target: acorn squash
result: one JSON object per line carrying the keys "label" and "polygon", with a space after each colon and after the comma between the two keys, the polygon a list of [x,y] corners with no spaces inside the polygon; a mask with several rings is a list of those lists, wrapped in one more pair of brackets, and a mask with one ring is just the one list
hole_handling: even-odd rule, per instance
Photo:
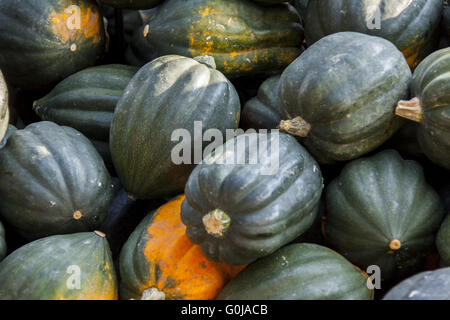
{"label": "acorn squash", "polygon": [[9,122],[9,116],[8,95],[8,89],[2,73],[0,69],[0,141],[2,140],[7,130],[7,129]]}
{"label": "acorn squash", "polygon": [[280,127],[284,131],[304,138],[303,142],[320,163],[332,163],[336,161],[345,161],[357,158],[377,148],[395,133],[403,122],[395,116],[394,110],[398,101],[408,96],[408,87],[411,77],[411,72],[402,54],[395,46],[385,39],[352,32],[343,32],[330,35],[318,41],[285,69],[280,79],[278,97],[289,120],[281,122]]}
{"label": "acorn squash", "polygon": [[399,101],[396,112],[398,116],[420,123],[418,134],[419,143],[426,156],[435,163],[445,168],[450,170],[450,48],[446,48],[437,51],[427,57],[417,68],[414,73],[411,88],[411,93],[414,98],[408,101]]}
{"label": "acorn squash", "polygon": [[292,1],[294,6],[297,10],[304,21],[304,18],[306,14],[307,7],[310,0],[294,0]]}
{"label": "acorn squash", "polygon": [[368,288],[366,275],[337,253],[325,247],[314,244],[304,243],[302,244],[291,244],[251,264],[234,279],[229,282],[224,288],[217,299],[222,300],[355,300],[373,300],[373,291]]}
{"label": "acorn squash", "polygon": [[32,124],[21,130],[14,130],[6,141],[6,145],[0,150],[0,215],[2,219],[14,228],[19,234],[28,239],[33,239],[55,234],[62,234],[93,230],[101,224],[106,216],[113,196],[113,191],[110,177],[101,158],[89,140],[76,130],[68,127],[59,126],[51,122],[44,121]]}
{"label": "acorn squash", "polygon": [[[437,33],[443,4],[443,0],[363,0],[359,1],[349,0],[312,0],[307,8],[305,20],[305,35],[308,46],[328,35],[345,31],[353,31],[384,38],[395,44],[404,55],[410,67],[414,69],[424,55],[423,50],[429,51],[429,42],[433,42],[433,46],[437,45],[435,36]],[[368,54],[370,49],[365,50]]]}
{"label": "acorn squash", "polygon": [[422,265],[427,254],[433,250],[436,234],[444,214],[443,206],[438,194],[425,180],[422,167],[415,161],[403,160],[395,150],[386,150],[372,157],[355,160],[346,165],[339,176],[328,185],[326,191],[327,216],[325,222],[325,237],[328,243],[351,262],[364,269],[371,265],[378,265],[381,270],[381,277],[386,280],[407,276],[418,270]]}
{"label": "acorn squash", "polygon": [[403,281],[390,290],[384,297],[383,300],[450,300],[450,267],[431,271],[422,272],[411,277]]}
{"label": "acorn squash", "polygon": [[100,231],[46,237],[27,244],[8,255],[0,264],[0,300],[118,300],[118,289],[116,276],[107,240]]}
{"label": "acorn squash", "polygon": [[450,267],[450,215],[447,215],[447,216],[441,226],[437,235],[436,242],[437,247],[440,255],[440,266],[443,267]]}
{"label": "acorn squash", "polygon": [[116,105],[122,95],[124,90],[138,69],[130,66],[115,64],[117,65],[105,65],[88,68],[72,75],[62,81],[48,94],[44,97],[34,102],[33,109],[42,120],[46,120],[54,122],[58,124],[71,127],[79,131],[91,140],[107,164],[112,164],[109,148],[109,135],[111,123]]}
{"label": "acorn squash", "polygon": [[200,247],[191,243],[185,233],[186,228],[180,220],[180,209],[184,196],[179,196],[147,215],[132,234],[122,249],[120,260],[121,286],[120,291],[121,299],[164,300],[203,300],[214,299],[226,283],[244,268],[244,266],[233,267],[222,263],[211,262],[202,255]]}
{"label": "acorn squash", "polygon": [[164,1],[165,0],[99,0],[101,3],[109,5],[116,8],[129,9],[139,10],[140,9],[149,9],[155,7]]}
{"label": "acorn squash", "polygon": [[5,231],[3,226],[1,222],[0,223],[0,263],[6,255],[7,251],[7,248],[5,238]]}
{"label": "acorn squash", "polygon": [[1,0],[0,5],[0,68],[4,73],[6,79],[10,85],[21,87],[30,90],[40,90],[48,87],[60,81],[71,74],[93,65],[103,54],[106,46],[104,25],[98,6],[94,0],[22,0],[19,6],[16,0]]}
{"label": "acorn squash", "polygon": [[[259,258],[270,254],[299,236],[309,229],[317,215],[323,186],[321,172],[317,163],[301,145],[291,135],[275,132],[266,134],[253,133],[240,135],[227,141],[223,146],[219,147],[203,160],[194,170],[190,176],[185,188],[186,198],[182,205],[181,216],[183,222],[187,227],[186,232],[191,241],[200,245],[205,256],[212,261],[223,262],[233,265],[247,264]],[[250,154],[258,158],[247,156]]]}
{"label": "acorn squash", "polygon": [[280,74],[269,78],[262,83],[258,91],[257,96],[247,101],[243,109],[241,117],[241,127],[256,129],[276,129],[282,119],[282,109],[281,105],[278,101],[278,89]]}
{"label": "acorn squash", "polygon": [[259,5],[251,1],[233,0],[193,0],[189,1],[165,0],[144,28],[143,33],[150,45],[150,50],[155,57],[171,54],[193,57],[204,55],[211,55],[216,59],[217,69],[230,78],[260,74],[278,74],[300,54],[300,46],[303,40],[303,29],[297,12],[290,4],[284,3],[267,7]]}
{"label": "acorn squash", "polygon": [[[203,132],[211,128],[217,128],[225,136],[226,129],[237,129],[240,116],[240,104],[238,95],[233,86],[222,73],[214,69],[214,59],[208,56],[203,56],[197,60],[179,56],[163,56],[142,67],[129,84],[117,105],[113,119],[111,130],[110,146],[115,168],[124,187],[132,197],[140,199],[154,199],[175,195],[183,190],[188,177],[199,157],[203,155],[202,150],[194,149],[198,146],[205,148],[208,144],[203,141]],[[183,146],[183,152],[176,148]],[[198,129],[194,129],[196,121]]]}

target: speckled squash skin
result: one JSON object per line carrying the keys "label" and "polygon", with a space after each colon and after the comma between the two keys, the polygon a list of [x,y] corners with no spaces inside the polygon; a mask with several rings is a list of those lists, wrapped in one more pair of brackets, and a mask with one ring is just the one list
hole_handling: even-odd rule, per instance
{"label": "speckled squash skin", "polygon": [[217,299],[222,300],[369,300],[373,299],[373,291],[367,287],[367,276],[336,252],[322,246],[306,243],[289,245],[251,264],[236,277],[227,284]]}
{"label": "speckled squash skin", "polygon": [[[89,232],[64,235],[57,235],[40,239],[25,245],[12,253],[0,263],[0,300],[118,300],[118,285],[108,243],[102,233]],[[77,275],[81,276],[79,283],[75,279]]]}
{"label": "speckled squash skin", "polygon": [[403,281],[390,290],[382,300],[450,300],[450,267],[448,268],[444,268],[431,271],[422,272]]}
{"label": "speckled squash skin", "polygon": [[2,73],[0,69],[0,141],[2,140],[7,130],[8,125],[9,121],[9,116],[8,95],[8,89]]}
{"label": "speckled squash skin", "polygon": [[[194,134],[194,122],[201,121],[203,132],[211,128],[219,129],[225,137],[226,129],[237,129],[240,116],[240,104],[238,95],[234,87],[222,73],[207,65],[190,58],[172,55],[158,58],[141,68],[129,84],[117,105],[112,123],[110,145],[114,165],[124,187],[133,197],[140,199],[154,199],[175,195],[183,191],[187,178],[195,165],[189,164],[176,164],[172,158],[173,149],[181,143],[181,138],[173,140],[174,131],[182,129],[190,133],[192,147],[199,143],[205,148],[209,143],[202,142],[202,137]],[[194,151],[192,150],[190,161],[194,162]]]}
{"label": "speckled squash skin", "polygon": [[33,108],[36,113],[42,120],[46,120],[54,122],[58,124],[71,127],[79,131],[84,135],[89,138],[107,163],[112,165],[112,161],[109,149],[109,137],[111,124],[115,108],[127,85],[138,70],[138,68],[124,65],[114,64],[88,68],[72,75],[62,81],[48,94],[34,103]]}
{"label": "speckled squash skin", "polygon": [[300,117],[310,125],[309,131],[298,135],[305,137],[302,141],[320,163],[332,163],[338,161],[346,161],[357,158],[377,148],[395,133],[402,123],[402,119],[395,116],[395,107],[398,101],[408,96],[408,86],[412,77],[411,72],[401,52],[391,43],[385,39],[352,32],[341,32],[323,38],[310,47],[283,72],[280,80],[278,97],[289,120]]}
{"label": "speckled squash skin", "polygon": [[109,5],[116,8],[129,9],[137,10],[144,9],[149,9],[155,7],[164,1],[165,0],[99,0],[101,3]]}
{"label": "speckled squash skin", "polygon": [[[38,90],[45,89],[73,73],[93,65],[104,53],[106,46],[106,37],[102,18],[97,3],[92,0],[22,0],[19,7],[16,0],[1,0],[0,5],[0,68],[3,72],[9,84],[15,86],[30,90]],[[76,7],[71,6],[79,6],[79,16]]]}
{"label": "speckled squash skin", "polygon": [[[317,163],[301,145],[291,135],[270,133],[266,136],[255,133],[242,135],[225,143],[225,148],[220,148],[196,167],[190,176],[185,188],[186,198],[182,205],[181,216],[183,222],[187,227],[186,233],[191,241],[200,245],[204,254],[208,259],[233,265],[248,264],[275,251],[299,236],[309,229],[317,215],[323,186],[321,172]],[[259,145],[266,150],[260,152],[257,161],[252,163],[246,155]],[[217,218],[217,212],[222,214],[223,219]]]}
{"label": "speckled squash skin", "polygon": [[279,125],[282,118],[282,107],[278,100],[278,87],[280,75],[277,75],[269,78],[262,83],[258,91],[257,96],[247,101],[243,109],[241,117],[241,127],[256,129],[276,129]]}
{"label": "speckled squash skin", "polygon": [[5,231],[3,226],[1,222],[0,223],[0,263],[6,255],[7,251],[7,247],[5,239]]}
{"label": "speckled squash skin", "polygon": [[189,57],[194,57],[202,55],[211,55],[216,59],[217,69],[230,78],[234,78],[259,74],[278,74],[300,54],[300,46],[303,40],[303,31],[298,14],[292,6],[286,3],[275,5],[269,7],[258,5],[252,1],[230,0],[166,0],[158,9],[157,13],[143,30],[154,57],[173,54]]}
{"label": "speckled squash skin", "polygon": [[113,190],[110,177],[101,158],[89,140],[76,130],[68,127],[59,126],[51,122],[44,121],[29,125],[25,129],[12,131],[4,147],[0,149],[0,217],[26,239],[34,239],[55,234],[62,234],[94,230],[100,225],[107,214],[109,205],[113,197]]}
{"label": "speckled squash skin", "polygon": [[399,103],[396,112],[399,116],[419,122],[418,138],[420,146],[427,157],[435,163],[449,170],[450,170],[450,48],[445,48],[437,51],[428,56],[415,70],[411,86],[411,94],[414,98],[409,101],[403,101]]}
{"label": "speckled squash skin", "polygon": [[440,256],[440,266],[443,267],[450,267],[450,215],[447,215],[447,216],[444,220],[440,228],[436,238],[436,243]]}
{"label": "speckled squash skin", "polygon": [[386,150],[372,157],[355,160],[347,164],[339,176],[329,184],[326,190],[327,215],[325,222],[325,238],[329,245],[364,270],[372,264],[380,267],[382,279],[388,280],[397,277],[402,278],[419,270],[427,254],[433,250],[436,234],[444,215],[443,206],[438,194],[425,180],[422,167],[415,161],[403,160],[395,150]]}
{"label": "speckled squash skin", "polygon": [[[305,35],[308,46],[328,35],[339,32],[348,31],[359,32],[370,35],[382,37],[394,43],[404,55],[410,67],[414,69],[424,56],[423,51],[429,51],[429,41],[437,45],[435,35],[440,22],[443,0],[398,0],[394,1],[388,0],[363,0],[359,1],[349,0],[311,0],[306,12],[305,23]],[[380,28],[371,27],[378,8],[381,17]]]}
{"label": "speckled squash skin", "polygon": [[203,300],[214,299],[219,293],[227,282],[246,266],[237,266],[233,267],[222,263],[216,263],[208,260],[202,255],[200,247],[191,243],[185,233],[186,228],[180,220],[180,209],[184,196],[179,196],[162,206],[157,210],[147,215],[132,234],[122,249],[120,261],[121,279],[120,295],[121,299],[176,300]]}

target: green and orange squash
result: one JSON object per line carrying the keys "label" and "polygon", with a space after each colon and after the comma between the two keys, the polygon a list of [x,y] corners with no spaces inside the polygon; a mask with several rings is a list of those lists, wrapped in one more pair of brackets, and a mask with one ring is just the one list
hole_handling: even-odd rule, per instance
{"label": "green and orange squash", "polygon": [[372,300],[374,292],[368,286],[367,275],[353,265],[342,256],[330,249],[315,244],[303,243],[289,245],[251,264],[225,286],[217,299],[222,300]]}
{"label": "green and orange squash", "polygon": [[[404,54],[409,66],[413,69],[420,63],[421,59],[432,51],[437,44],[438,36],[438,30],[443,4],[443,0],[398,0],[394,1],[388,0],[362,0],[358,1],[350,0],[310,0],[306,11],[305,22],[305,33],[306,41],[309,46],[325,36],[335,33],[348,31],[357,32],[384,38],[395,44],[400,51]],[[368,54],[371,49],[367,49]]]}
{"label": "green and orange squash", "polygon": [[[114,166],[124,187],[132,197],[139,199],[154,199],[173,196],[182,192],[189,175],[196,163],[200,162],[204,148],[210,144],[203,141],[203,132],[209,129],[218,129],[224,138],[227,129],[235,130],[238,126],[240,115],[240,103],[238,95],[233,85],[221,72],[215,69],[213,57],[205,56],[194,59],[173,55],[157,58],[140,69],[130,82],[118,103],[114,115],[110,135],[110,145]],[[195,146],[201,146],[201,154],[194,150]]]}
{"label": "green and orange squash", "polygon": [[218,263],[207,260],[202,254],[200,247],[191,243],[185,234],[186,228],[180,220],[180,209],[184,196],[179,196],[147,215],[132,234],[122,249],[120,260],[120,270],[121,278],[120,295],[121,299],[164,300],[205,300],[214,299],[220,292],[225,284],[246,266],[230,266],[223,263]]}
{"label": "green and orange squash", "polygon": [[437,51],[428,56],[416,69],[414,73],[411,85],[411,94],[414,98],[408,101],[400,101],[395,112],[399,116],[419,123],[418,136],[419,143],[426,156],[435,163],[449,170],[450,170],[450,48],[446,48]]}
{"label": "green and orange squash", "polygon": [[371,265],[379,265],[382,279],[387,280],[409,276],[423,267],[426,256],[433,251],[436,235],[444,215],[442,202],[437,193],[425,180],[423,169],[417,161],[403,160],[395,150],[385,150],[369,158],[360,158],[347,164],[339,176],[328,185],[326,191],[326,202],[327,214],[325,222],[325,236],[327,243],[350,261],[364,270]]}
{"label": "green and orange squash", "polygon": [[134,67],[123,65],[114,64],[88,68],[68,77],[61,82],[48,94],[42,98],[34,102],[33,108],[37,115],[43,120],[51,121],[61,125],[72,127],[77,130],[90,139],[105,161],[108,165],[112,165],[112,161],[109,146],[109,137],[111,124],[115,108],[118,101],[122,95],[124,90],[138,69]]}
{"label": "green and orange squash", "polygon": [[0,150],[0,218],[26,239],[34,239],[56,234],[63,234],[95,230],[105,219],[113,194],[111,179],[100,156],[90,141],[79,132],[71,128],[57,125],[51,122],[45,121],[31,124],[22,130],[12,130],[5,144]]}
{"label": "green and orange squash", "polygon": [[440,256],[440,266],[443,267],[450,267],[450,215],[447,215],[447,216],[444,220],[440,228],[436,238],[436,245],[438,249]]}
{"label": "green and orange squash", "polygon": [[[272,132],[265,134],[252,133],[240,135],[217,148],[196,167],[190,176],[185,189],[186,198],[182,205],[181,216],[183,222],[187,227],[186,233],[191,241],[201,246],[203,253],[208,259],[233,265],[247,264],[272,253],[305,233],[312,225],[318,212],[323,183],[319,166],[306,150],[291,136],[283,133]],[[260,148],[257,159],[247,156],[258,148],[258,144]]]}
{"label": "green and orange squash", "polygon": [[443,268],[432,271],[421,272],[401,282],[394,287],[384,296],[383,300],[450,300],[450,267],[446,268]]}
{"label": "green and orange squash", "polygon": [[0,5],[0,68],[3,72],[8,84],[30,90],[39,90],[46,89],[67,77],[71,74],[93,65],[103,54],[106,48],[106,39],[103,20],[96,2],[92,0],[22,0],[19,6],[16,0],[1,0]]}
{"label": "green and orange squash", "polygon": [[189,57],[194,57],[202,55],[211,55],[216,59],[217,69],[230,78],[262,74],[271,75],[279,73],[300,54],[300,46],[303,40],[303,30],[297,11],[287,2],[268,7],[260,5],[252,1],[232,0],[192,0],[188,1],[166,0],[157,8],[157,12],[149,21],[142,31],[149,45],[149,50],[154,58],[165,55],[174,54]]}
{"label": "green and orange squash", "polygon": [[0,300],[118,300],[118,286],[115,272],[107,241],[101,232],[96,231],[46,237],[27,244],[8,255],[0,264]]}

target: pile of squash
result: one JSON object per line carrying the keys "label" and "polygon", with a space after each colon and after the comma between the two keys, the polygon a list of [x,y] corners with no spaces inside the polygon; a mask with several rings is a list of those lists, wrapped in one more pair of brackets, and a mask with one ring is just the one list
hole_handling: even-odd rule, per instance
{"label": "pile of squash", "polygon": [[[0,299],[99,300],[135,299],[152,300],[381,299],[450,299],[450,8],[444,0],[292,0],[21,0],[0,0]],[[187,147],[179,147],[185,136],[190,136]]]}

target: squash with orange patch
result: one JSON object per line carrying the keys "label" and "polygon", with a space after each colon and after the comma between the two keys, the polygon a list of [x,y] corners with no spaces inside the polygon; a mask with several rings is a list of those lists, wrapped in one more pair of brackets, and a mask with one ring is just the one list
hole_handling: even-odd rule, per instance
{"label": "squash with orange patch", "polygon": [[180,216],[181,203],[186,198],[182,195],[167,203],[148,215],[140,224],[132,234],[122,249],[120,260],[120,268],[121,280],[120,295],[121,299],[166,300],[203,300],[214,299],[220,292],[224,285],[241,271],[245,266],[230,266],[223,263],[216,263],[208,260],[202,255],[200,247],[191,243],[185,234],[186,228],[181,221]]}
{"label": "squash with orange patch", "polygon": [[303,29],[300,22],[300,18],[294,7],[287,3],[282,3],[268,7],[259,5],[253,1],[231,0],[192,0],[188,1],[168,0],[158,7],[158,12],[152,16],[142,31],[149,45],[147,49],[154,58],[165,55],[174,54],[189,57],[194,57],[202,55],[209,55],[214,57],[218,69],[230,78],[260,74],[278,74],[300,54],[300,46],[303,40]]}
{"label": "squash with orange patch", "polygon": [[92,65],[103,55],[106,46],[106,40],[103,22],[98,6],[94,0],[22,0],[19,5],[16,0],[1,0],[0,5],[0,68],[4,72],[7,82],[11,85],[31,90],[40,90],[49,87],[76,72]]}
{"label": "squash with orange patch", "polygon": [[0,263],[0,300],[118,300],[118,286],[108,243],[103,233],[97,232],[79,233],[64,235],[58,235],[40,239],[25,245],[12,253]]}

